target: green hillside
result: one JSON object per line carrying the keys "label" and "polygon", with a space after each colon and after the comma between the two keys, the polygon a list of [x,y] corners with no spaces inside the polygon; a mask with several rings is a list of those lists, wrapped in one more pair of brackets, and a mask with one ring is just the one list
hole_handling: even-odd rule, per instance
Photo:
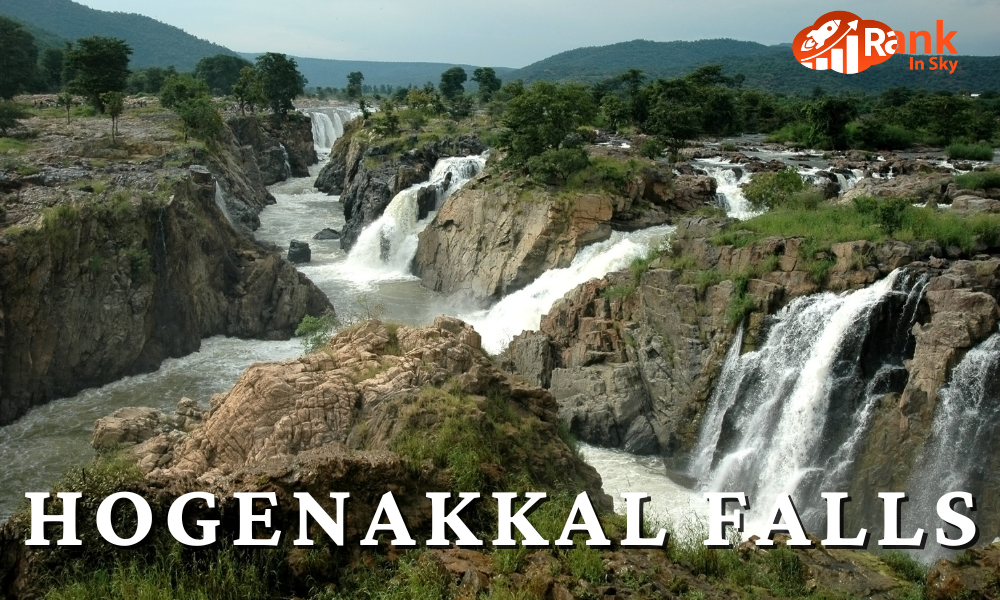
{"label": "green hillside", "polygon": [[[470,77],[476,67],[469,65],[459,65],[447,63],[411,62],[387,62],[340,60],[294,57],[300,70],[307,79],[309,88],[317,86],[340,88],[345,86],[348,73],[358,71],[363,72],[365,85],[389,85],[398,87],[412,85],[420,86],[429,81],[436,85],[440,80],[441,73],[454,66],[462,66]],[[497,75],[506,81],[513,69],[494,66]],[[240,53],[245,58],[253,62],[258,55],[254,53]],[[474,89],[477,84],[470,82],[466,84],[467,89]]]}
{"label": "green hillside", "polygon": [[935,90],[966,91],[1000,90],[1000,57],[966,56],[948,57],[959,61],[959,69],[953,74],[930,71],[910,71],[907,55],[894,57],[884,64],[855,75],[811,71],[798,64],[789,45],[767,46],[757,43],[725,39],[690,42],[654,42],[639,40],[600,47],[582,48],[561,53],[508,74],[509,79],[596,82],[634,68],[642,69],[650,79],[678,77],[706,64],[722,64],[727,75],[744,74],[746,86],[784,93],[807,93],[818,86],[830,92],[843,91],[879,92],[890,87],[903,86]]}
{"label": "green hillside", "polygon": [[95,35],[114,37],[126,40],[134,51],[130,65],[133,69],[154,66],[166,67],[172,65],[181,70],[192,70],[200,58],[221,53],[235,54],[225,47],[197,38],[180,29],[141,15],[129,13],[98,11],[69,0],[0,0],[0,13],[42,29],[69,40]]}
{"label": "green hillside", "polygon": [[63,37],[21,19],[13,18],[13,20],[17,22],[34,37],[36,45],[40,51],[50,47],[62,49],[69,40]]}

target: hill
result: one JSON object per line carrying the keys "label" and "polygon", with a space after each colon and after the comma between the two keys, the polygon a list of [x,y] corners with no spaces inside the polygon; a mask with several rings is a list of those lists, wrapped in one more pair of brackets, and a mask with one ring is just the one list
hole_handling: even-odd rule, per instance
{"label": "hill", "polygon": [[[459,66],[465,69],[470,78],[476,66],[445,63],[415,62],[387,62],[323,59],[294,57],[302,74],[308,79],[308,87],[319,86],[341,88],[345,86],[348,72],[360,71],[365,75],[365,85],[419,86],[429,81],[436,85],[440,80],[441,73],[450,68]],[[506,82],[513,69],[501,67],[494,67],[498,76]],[[239,53],[247,59],[253,62],[260,53]],[[466,89],[474,89],[476,84],[471,82],[472,88]]]}
{"label": "hill", "polygon": [[125,39],[133,49],[130,66],[134,69],[155,66],[166,67],[172,65],[181,70],[192,70],[201,57],[219,54],[234,54],[231,50],[191,35],[178,28],[139,14],[95,10],[70,0],[0,0],[0,13],[29,24],[71,41],[82,37],[101,35]]}
{"label": "hill", "polygon": [[693,41],[657,42],[638,40],[599,47],[581,48],[561,53],[512,72],[508,79],[571,81],[594,82],[617,75],[631,68],[642,69],[650,79],[676,77],[687,73],[697,67],[714,63],[722,64],[728,75],[743,74],[746,78],[745,86],[786,93],[809,93],[816,85],[830,92],[845,91],[878,92],[890,87],[905,86],[935,90],[970,91],[1000,90],[1000,57],[968,56],[948,57],[959,61],[959,69],[952,75],[935,71],[911,72],[908,67],[908,57],[899,56],[863,73],[848,76],[833,72],[817,72],[806,69],[797,63],[789,45],[767,46],[759,43],[725,39]]}
{"label": "hill", "polygon": [[39,50],[42,51],[46,48],[62,48],[70,41],[65,38],[35,25],[20,19],[10,17],[32,35]]}

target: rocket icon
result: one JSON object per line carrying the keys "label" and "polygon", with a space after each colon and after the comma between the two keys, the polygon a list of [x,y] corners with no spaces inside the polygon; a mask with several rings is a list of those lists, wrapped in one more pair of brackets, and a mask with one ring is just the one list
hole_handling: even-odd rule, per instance
{"label": "rocket icon", "polygon": [[815,49],[822,48],[828,38],[835,34],[839,27],[841,22],[840,20],[832,20],[827,22],[819,28],[808,33],[807,38],[803,44],[802,51],[810,51]]}

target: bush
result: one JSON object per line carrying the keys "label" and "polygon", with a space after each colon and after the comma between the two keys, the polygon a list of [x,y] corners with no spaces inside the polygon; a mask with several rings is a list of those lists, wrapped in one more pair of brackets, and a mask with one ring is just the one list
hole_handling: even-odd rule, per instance
{"label": "bush", "polygon": [[651,159],[655,159],[661,156],[665,149],[664,144],[655,138],[649,138],[643,142],[639,150],[641,156]]}
{"label": "bush", "polygon": [[794,168],[790,168],[782,171],[761,173],[754,176],[751,182],[743,187],[745,197],[755,210],[770,210],[785,206],[793,195],[805,191],[807,186]]}
{"label": "bush", "polygon": [[318,317],[307,315],[301,321],[295,332],[296,336],[303,337],[302,343],[307,353],[314,353],[320,350],[328,342],[339,322],[332,311],[328,311]]}
{"label": "bush", "polygon": [[164,83],[159,94],[160,102],[163,107],[172,109],[188,101],[208,96],[209,90],[206,82],[187,73],[181,73],[167,78]]}
{"label": "bush", "polygon": [[874,220],[875,224],[887,235],[891,235],[902,227],[904,214],[911,204],[910,199],[900,198],[893,198],[878,200],[868,197],[854,198],[855,209],[860,213]]}
{"label": "bush", "polygon": [[944,150],[949,159],[958,160],[992,161],[994,156],[994,149],[989,143],[969,144],[955,143],[950,145]]}
{"label": "bush", "polygon": [[954,181],[959,188],[970,190],[981,190],[995,188],[1000,188],[1000,170],[992,170],[990,171],[979,171],[963,174],[955,177]]}
{"label": "bush", "polygon": [[881,556],[881,560],[893,571],[902,578],[915,583],[924,583],[927,574],[926,569],[906,553],[896,550],[892,550]]}
{"label": "bush", "polygon": [[6,135],[8,130],[17,126],[20,120],[27,118],[29,114],[21,104],[9,101],[0,101],[0,135]]}
{"label": "bush", "polygon": [[537,156],[531,157],[526,164],[532,177],[543,182],[555,181],[564,184],[568,178],[575,173],[586,169],[590,163],[589,156],[580,148],[563,148],[556,150],[548,150]]}
{"label": "bush", "polygon": [[182,102],[176,106],[176,111],[183,123],[185,138],[190,135],[206,141],[214,139],[223,129],[222,117],[219,112],[212,104],[208,97],[199,97]]}

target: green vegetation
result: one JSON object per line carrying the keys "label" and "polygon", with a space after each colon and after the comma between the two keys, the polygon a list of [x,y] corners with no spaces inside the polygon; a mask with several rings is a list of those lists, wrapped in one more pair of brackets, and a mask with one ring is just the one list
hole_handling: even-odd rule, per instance
{"label": "green vegetation", "polygon": [[223,53],[234,54],[226,48],[198,38],[178,28],[139,14],[96,10],[69,0],[3,1],[2,12],[13,18],[35,26],[33,33],[45,46],[62,48],[65,42],[95,35],[105,35],[122,39],[136,51],[133,57],[134,65],[141,68],[156,66],[165,67],[172,65],[181,70],[192,70],[200,58]]}
{"label": "green vegetation", "polygon": [[744,187],[744,195],[753,209],[758,211],[789,207],[795,204],[800,204],[799,195],[806,190],[806,184],[794,168],[789,168],[782,171],[758,173],[749,184]]}
{"label": "green vegetation", "polygon": [[945,150],[946,155],[951,159],[956,160],[992,161],[994,156],[994,150],[992,144],[986,143],[972,144],[956,143],[948,146]]}
{"label": "green vegetation", "polygon": [[66,66],[76,74],[67,84],[69,91],[86,97],[91,105],[101,113],[104,109],[104,103],[100,96],[107,92],[124,92],[129,76],[128,64],[132,49],[121,39],[96,36],[77,40],[76,46],[66,52]]}
{"label": "green vegetation", "polygon": [[231,93],[233,86],[240,77],[242,69],[253,65],[250,62],[240,57],[227,54],[218,54],[213,56],[208,56],[199,60],[194,71],[194,76],[205,81],[212,94],[219,95],[227,95]]}
{"label": "green vegetation", "polygon": [[259,77],[262,92],[267,103],[275,114],[285,114],[294,108],[292,101],[298,96],[304,93],[304,87],[307,81],[298,70],[296,60],[283,54],[269,52],[257,57],[255,67]]}
{"label": "green vegetation", "polygon": [[582,145],[582,140],[567,141],[567,137],[581,125],[588,123],[596,116],[596,105],[585,87],[577,85],[558,86],[547,82],[537,82],[528,89],[511,89],[513,96],[507,103],[502,122],[504,129],[501,135],[500,146],[508,152],[508,161],[512,164],[524,164],[530,157],[538,156],[547,151]]}
{"label": "green vegetation", "polygon": [[955,176],[954,181],[959,188],[970,190],[981,190],[995,188],[1000,188],[1000,170],[991,170],[987,171],[977,171]]}
{"label": "green vegetation", "polygon": [[497,75],[495,69],[489,67],[476,68],[471,79],[479,85],[479,96],[484,102],[488,102],[492,98],[493,94],[499,91],[502,86],[502,81]]}
{"label": "green vegetation", "polygon": [[182,73],[168,76],[164,81],[158,92],[161,105],[166,108],[173,109],[182,103],[204,96],[208,96],[209,90],[208,84],[204,80],[187,73]]}
{"label": "green vegetation", "polygon": [[6,101],[0,100],[0,135],[7,135],[8,130],[12,129],[18,125],[19,121],[26,118],[30,115],[23,106],[17,103],[10,101]]}
{"label": "green vegetation", "polygon": [[0,100],[9,100],[19,93],[31,88],[37,77],[37,68],[38,50],[33,36],[18,23],[0,15]]}
{"label": "green vegetation", "polygon": [[257,107],[263,105],[266,101],[262,84],[257,70],[251,66],[242,68],[236,81],[232,87],[232,94],[236,99],[241,111],[244,116],[248,107],[251,111],[255,111]]}
{"label": "green vegetation", "polygon": [[316,317],[309,315],[305,316],[295,331],[295,335],[303,338],[302,343],[307,353],[315,353],[324,347],[340,323],[336,317],[332,312],[327,311],[323,315]]}
{"label": "green vegetation", "polygon": [[915,561],[911,556],[901,551],[896,550],[892,550],[880,556],[881,561],[887,565],[894,573],[906,580],[915,583],[922,583],[926,580],[927,574],[927,569],[923,566]]}
{"label": "green vegetation", "polygon": [[115,143],[118,132],[118,128],[119,120],[125,109],[124,96],[121,92],[113,91],[100,94],[101,101],[104,105],[105,112],[112,120],[112,144]]}

